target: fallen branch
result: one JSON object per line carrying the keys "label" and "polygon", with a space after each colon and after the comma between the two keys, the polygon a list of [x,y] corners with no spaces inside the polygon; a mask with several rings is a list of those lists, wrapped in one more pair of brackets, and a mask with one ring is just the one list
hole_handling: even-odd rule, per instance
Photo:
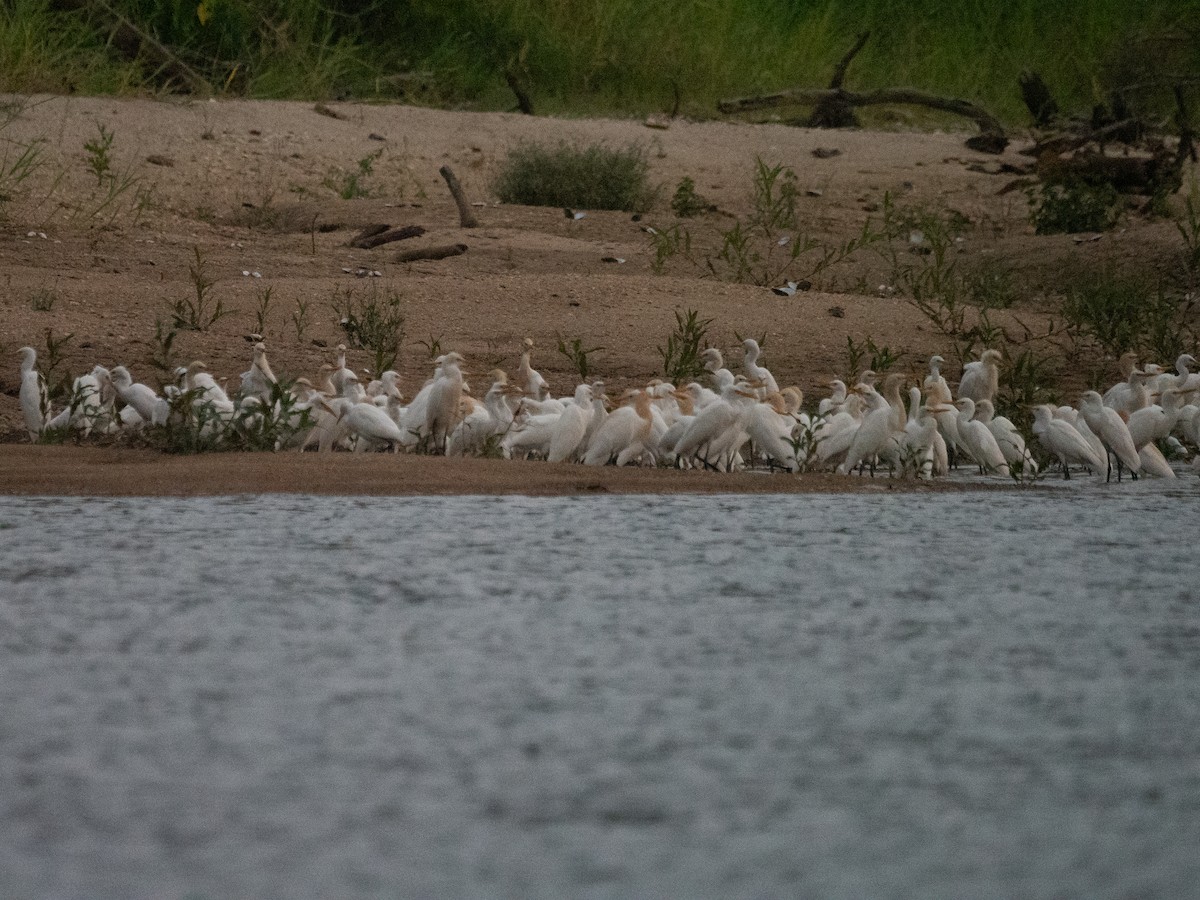
{"label": "fallen branch", "polygon": [[[1194,135],[1183,86],[1177,84],[1174,90],[1176,105],[1175,123],[1179,131],[1178,143],[1173,151],[1161,134],[1151,139],[1144,124],[1115,102],[1114,107],[1123,114],[1119,120],[1097,125],[1103,118],[1094,115],[1092,123],[1078,123],[1076,132],[1058,133],[1041,138],[1034,146],[1020,152],[1037,157],[1037,174],[1043,183],[1082,182],[1093,185],[1109,185],[1120,194],[1153,196],[1176,192],[1181,188],[1183,167],[1189,159],[1195,159]],[[1143,147],[1144,154],[1113,156],[1104,153],[1105,143],[1112,140],[1128,144],[1136,141]],[[1059,120],[1056,124],[1061,128],[1071,126]]]}
{"label": "fallen branch", "polygon": [[449,166],[441,166],[439,172],[446,182],[459,211],[460,221],[460,226],[464,228],[473,228],[478,227],[478,221],[465,197],[460,184]]}
{"label": "fallen branch", "polygon": [[1059,115],[1059,108],[1049,88],[1040,74],[1032,71],[1025,71],[1020,74],[1018,79],[1023,101],[1038,127],[1048,127]]}
{"label": "fallen branch", "polygon": [[366,226],[352,238],[348,242],[348,246],[356,246],[358,242],[375,236],[388,230],[391,226],[386,223],[379,223]]}
{"label": "fallen branch", "polygon": [[450,245],[443,245],[400,251],[395,258],[395,262],[404,263],[422,260],[436,260],[464,254],[468,249],[467,245],[459,243]]}
{"label": "fallen branch", "polygon": [[426,232],[425,228],[419,225],[411,225],[393,229],[386,225],[372,225],[356,236],[349,242],[349,246],[361,249],[370,249],[384,244],[420,236]]}
{"label": "fallen branch", "polygon": [[528,90],[529,70],[527,60],[529,48],[529,44],[527,40],[516,54],[510,57],[504,71],[505,81],[516,98],[519,111],[527,115],[534,115],[534,109],[533,102]]}
{"label": "fallen branch", "polygon": [[1144,125],[1138,119],[1125,119],[1094,129],[1083,123],[1076,133],[1056,133],[1039,138],[1033,146],[1021,150],[1022,155],[1039,157],[1048,152],[1060,154],[1072,151],[1092,143],[1102,146],[1106,143],[1115,140],[1128,145],[1137,141],[1143,134]]}
{"label": "fallen branch", "polygon": [[1108,184],[1120,194],[1151,195],[1164,188],[1173,191],[1172,184],[1178,179],[1174,160],[1169,153],[1162,152],[1150,157],[1108,156],[1098,152],[1081,152],[1068,157],[1061,157],[1048,153],[1038,161],[1038,175],[1044,183],[1058,183],[1080,181],[1094,185]]}
{"label": "fallen branch", "polygon": [[808,123],[809,127],[835,128],[842,127],[856,127],[859,123],[851,105],[845,101],[842,91],[847,70],[854,57],[862,50],[870,36],[870,31],[860,33],[853,45],[836,66],[828,88],[832,93],[825,99],[817,103],[810,116]]}
{"label": "fallen branch", "polygon": [[1008,142],[1000,122],[984,109],[969,101],[944,97],[909,88],[885,88],[867,92],[857,92],[835,89],[797,88],[764,95],[719,101],[718,107],[722,113],[735,113],[790,104],[819,104],[834,99],[854,107],[885,104],[916,105],[958,115],[973,120],[980,129],[980,134],[967,142],[969,147],[986,152],[1001,152]]}

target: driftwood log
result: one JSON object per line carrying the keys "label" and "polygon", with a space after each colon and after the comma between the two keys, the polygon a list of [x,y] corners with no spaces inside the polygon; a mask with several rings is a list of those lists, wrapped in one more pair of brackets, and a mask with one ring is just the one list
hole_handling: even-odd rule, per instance
{"label": "driftwood log", "polygon": [[375,224],[366,228],[349,241],[349,246],[361,249],[369,249],[393,242],[420,236],[426,233],[426,229],[419,225],[410,225],[392,229],[388,224]]}
{"label": "driftwood log", "polygon": [[1038,127],[1048,127],[1059,115],[1059,107],[1045,81],[1039,73],[1031,71],[1025,71],[1020,74],[1018,79],[1023,101]]}
{"label": "driftwood log", "polygon": [[530,73],[527,60],[530,44],[526,41],[518,51],[509,58],[504,70],[505,81],[516,98],[518,110],[527,115],[534,115],[534,107],[528,86]]}
{"label": "driftwood log", "polygon": [[981,152],[1000,153],[1008,143],[1003,127],[993,116],[977,104],[965,100],[944,97],[909,88],[885,88],[867,92],[855,92],[838,89],[814,89],[800,88],[752,97],[724,100],[719,103],[719,109],[724,113],[732,113],[791,104],[818,104],[833,99],[852,107],[885,104],[916,105],[969,118],[979,126],[981,132],[967,141],[968,146]]}
{"label": "driftwood log", "polygon": [[470,205],[467,201],[457,178],[449,166],[441,166],[439,172],[447,184],[458,209],[460,220],[460,227],[465,228],[477,228],[479,224]]}
{"label": "driftwood log", "polygon": [[394,261],[401,263],[412,262],[422,260],[436,260],[464,254],[469,248],[464,244],[458,243],[449,245],[441,245],[401,251],[395,255]]}
{"label": "driftwood log", "polygon": [[[1178,142],[1174,149],[1168,146],[1165,134],[1155,134],[1150,126],[1131,114],[1118,91],[1113,93],[1112,109],[1096,107],[1089,119],[1065,119],[1057,115],[1057,106],[1048,88],[1036,74],[1026,73],[1021,76],[1022,93],[1035,121],[1048,123],[1049,131],[1039,137],[1031,147],[1020,152],[1035,157],[1038,177],[1045,183],[1081,182],[1093,185],[1109,185],[1119,193],[1129,195],[1152,195],[1176,192],[1182,185],[1182,169],[1187,160],[1196,160],[1195,137],[1183,84],[1174,85]],[[1105,154],[1105,145],[1111,143],[1124,144],[1125,152],[1118,157]],[[1056,110],[1052,117],[1045,114],[1046,109]],[[1131,153],[1136,147],[1141,154]]]}
{"label": "driftwood log", "polygon": [[731,114],[766,108],[797,104],[813,105],[813,112],[806,124],[810,127],[836,128],[858,125],[853,108],[872,105],[916,105],[969,118],[977,124],[981,132],[966,141],[968,148],[981,152],[1001,153],[1008,144],[1007,135],[998,120],[977,104],[961,99],[944,97],[909,88],[885,88],[867,92],[848,91],[843,87],[848,67],[869,39],[869,32],[863,32],[836,66],[829,87],[824,89],[795,88],[762,95],[722,100],[717,105],[722,113]]}
{"label": "driftwood log", "polygon": [[809,118],[808,126],[824,128],[857,127],[859,123],[852,106],[843,98],[842,93],[846,73],[850,64],[865,45],[871,34],[867,31],[858,35],[855,43],[835,67],[828,89],[832,94],[817,102]]}

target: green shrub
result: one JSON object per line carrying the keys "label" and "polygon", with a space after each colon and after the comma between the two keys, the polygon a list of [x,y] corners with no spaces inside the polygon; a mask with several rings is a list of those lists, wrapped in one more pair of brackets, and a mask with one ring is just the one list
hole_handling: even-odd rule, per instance
{"label": "green shrub", "polygon": [[1084,274],[1068,288],[1061,307],[1061,312],[1067,324],[1102,346],[1107,352],[1116,357],[1136,347],[1142,331],[1142,320],[1150,298],[1150,289],[1140,282],[1100,273]]}
{"label": "green shrub", "polygon": [[[353,289],[335,290],[330,305],[336,317],[336,321],[351,346],[369,351],[371,355],[372,373],[376,375],[395,367],[405,333],[406,318],[401,297],[394,289],[381,292],[372,288],[362,297],[355,297]],[[299,335],[300,325],[297,321],[297,331]]]}
{"label": "green shrub", "polygon": [[601,210],[644,211],[653,203],[655,192],[648,184],[649,164],[644,150],[634,145],[615,150],[598,143],[580,148],[563,142],[552,148],[524,143],[511,150],[492,188],[503,203]]}
{"label": "green shrub", "polygon": [[1196,300],[1188,295],[1180,296],[1132,277],[1120,277],[1104,272],[1091,272],[1080,277],[1067,289],[1060,311],[1067,326],[1100,346],[1114,358],[1128,351],[1138,351],[1153,359],[1171,361],[1184,352],[1192,352],[1197,344],[1194,324]]}
{"label": "green shrub", "polygon": [[697,216],[710,211],[715,208],[708,200],[696,192],[694,180],[686,175],[678,184],[671,201],[671,208],[677,217],[686,218]]}
{"label": "green shrub", "polygon": [[1090,185],[1080,180],[1041,185],[1028,191],[1032,222],[1038,235],[1107,231],[1115,225],[1119,214],[1117,191],[1110,184]]}
{"label": "green shrub", "polygon": [[685,313],[675,310],[676,328],[668,337],[665,346],[659,346],[658,350],[663,362],[663,372],[667,379],[674,384],[681,385],[702,376],[705,372],[702,356],[703,352],[708,346],[707,331],[714,319],[708,318],[701,319],[698,310],[690,309]]}

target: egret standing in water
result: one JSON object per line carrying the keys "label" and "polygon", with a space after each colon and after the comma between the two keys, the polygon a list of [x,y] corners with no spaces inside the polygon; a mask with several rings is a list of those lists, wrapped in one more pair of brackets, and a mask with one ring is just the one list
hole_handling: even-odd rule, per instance
{"label": "egret standing in water", "polygon": [[[1118,479],[1120,481],[1123,467],[1128,468],[1135,479],[1141,468],[1141,461],[1128,427],[1117,411],[1103,405],[1102,397],[1098,392],[1090,390],[1084,392],[1081,398],[1079,411],[1090,429],[1099,439],[1108,453],[1116,458]],[[1111,463],[1108,468],[1107,480],[1111,479],[1112,470]]]}
{"label": "egret standing in water", "polygon": [[1070,480],[1070,464],[1074,463],[1098,472],[1105,467],[1105,463],[1084,436],[1071,424],[1065,420],[1055,418],[1053,409],[1049,405],[1044,404],[1033,407],[1034,420],[1032,427],[1033,435],[1047,451],[1058,458],[1062,465],[1064,479]]}

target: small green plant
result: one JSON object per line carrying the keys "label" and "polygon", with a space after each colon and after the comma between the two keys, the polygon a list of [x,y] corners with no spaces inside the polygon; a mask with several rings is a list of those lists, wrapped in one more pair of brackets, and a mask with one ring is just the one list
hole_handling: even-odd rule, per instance
{"label": "small green plant", "polygon": [[435,337],[431,335],[428,341],[422,340],[416,342],[418,346],[425,347],[429,359],[433,360],[444,354],[440,337]]}
{"label": "small green plant", "polygon": [[811,281],[832,267],[841,263],[858,251],[883,239],[886,232],[877,230],[870,218],[866,219],[860,233],[836,246],[824,246],[816,239],[799,231],[797,177],[791,169],[781,164],[768,165],[761,158],[756,160],[751,193],[752,212],[723,232],[721,247],[706,256],[705,265],[713,276],[740,283],[774,285],[785,279]]}
{"label": "small green plant", "polygon": [[869,369],[880,375],[884,374],[896,364],[899,355],[888,346],[878,347],[871,336],[867,336],[862,342],[857,342],[851,337],[847,335],[847,379],[852,379],[865,369]]}
{"label": "small green plant", "polygon": [[691,235],[689,231],[676,224],[666,228],[648,227],[645,232],[649,235],[654,254],[654,258],[651,264],[652,270],[657,274],[661,274],[664,270],[666,263],[679,254],[691,261]]}
{"label": "small green plant", "polygon": [[597,210],[645,211],[654,200],[655,192],[649,185],[649,166],[646,151],[635,145],[616,150],[599,143],[581,147],[562,143],[550,148],[527,142],[510,151],[493,185],[494,192],[503,203]]}
{"label": "small green plant", "polygon": [[160,380],[165,383],[173,379],[176,366],[173,347],[178,332],[176,328],[172,327],[159,318],[156,318],[150,363],[159,374]]}
{"label": "small green plant", "polygon": [[243,196],[237,218],[238,223],[248,228],[270,231],[281,230],[285,225],[286,216],[284,211],[277,203],[278,185],[272,176],[264,176],[252,194]]}
{"label": "small green plant", "polygon": [[341,199],[350,200],[369,196],[371,192],[361,183],[373,173],[375,163],[381,156],[384,150],[380,149],[365,156],[358,161],[355,169],[349,172],[335,171],[326,178],[324,184],[336,192]]}
{"label": "small green plant", "polygon": [[1030,207],[1030,217],[1038,235],[1107,231],[1115,225],[1119,214],[1119,196],[1112,184],[1092,185],[1077,179],[1063,182],[1043,183],[1027,190]]}
{"label": "small green plant", "polygon": [[698,216],[711,211],[715,208],[708,200],[696,192],[694,179],[686,176],[678,184],[671,201],[671,208],[675,215],[681,218],[688,218]]}
{"label": "small green plant", "polygon": [[363,298],[356,297],[352,289],[336,290],[330,304],[336,316],[336,322],[346,336],[349,345],[372,352],[373,372],[377,374],[394,368],[404,336],[405,317],[400,296],[392,290],[382,293],[373,287]]}
{"label": "small green plant", "polygon": [[783,230],[793,230],[797,228],[797,218],[796,205],[799,194],[795,172],[791,168],[779,163],[770,167],[760,158],[756,158],[753,182],[753,212],[750,219],[750,225],[769,234]]}
{"label": "small green plant", "polygon": [[59,295],[55,289],[43,286],[34,292],[30,299],[30,306],[32,310],[42,312],[52,311]]}
{"label": "small green plant", "polygon": [[291,383],[272,384],[270,397],[263,403],[242,405],[235,414],[219,409],[212,402],[204,400],[202,391],[198,389],[179,393],[170,400],[170,412],[164,425],[147,427],[143,433],[148,445],[167,453],[190,454],[219,451],[261,451],[272,452],[288,446],[294,436],[312,426],[311,410],[301,407],[291,388]]}
{"label": "small green plant", "polygon": [[494,433],[488,435],[484,440],[478,454],[481,457],[487,459],[504,459],[503,442],[504,434]]}
{"label": "small green plant", "polygon": [[[951,340],[959,363],[966,363],[978,346],[990,346],[1003,337],[1001,330],[992,324],[988,312],[992,302],[1001,303],[1007,270],[997,265],[995,274],[981,275],[983,268],[965,276],[959,271],[955,246],[967,220],[956,211],[940,212],[918,206],[898,207],[886,193],[883,203],[883,233],[889,238],[882,251],[891,267],[890,283],[943,335]],[[897,250],[897,242],[903,243],[904,251]]]}
{"label": "small green plant", "polygon": [[1200,182],[1193,178],[1189,185],[1188,193],[1184,200],[1184,213],[1174,221],[1183,242],[1183,261],[1185,286],[1194,291],[1200,278]]}
{"label": "small green plant", "polygon": [[580,381],[584,382],[588,381],[591,370],[591,354],[603,351],[604,347],[585,348],[582,338],[576,337],[567,342],[562,336],[557,335],[557,349],[572,365],[579,376]]}
{"label": "small green plant", "polygon": [[60,368],[64,363],[64,349],[74,337],[74,333],[69,333],[61,337],[55,338],[52,326],[44,329],[44,348],[38,355],[39,369],[45,382],[49,399],[57,402],[63,401],[71,395],[73,385],[71,377],[64,372],[60,373]]}
{"label": "small green plant", "polygon": [[701,319],[698,310],[689,309],[685,314],[675,310],[676,328],[668,337],[664,346],[659,346],[658,350],[663,362],[663,373],[671,383],[682,384],[698,378],[705,372],[701,358],[702,351],[707,348],[707,330],[713,319]]}
{"label": "small green plant", "polygon": [[309,319],[310,303],[308,300],[298,300],[296,307],[291,316],[291,320],[295,329],[297,340],[302,341],[310,323]]}
{"label": "small green plant", "polygon": [[193,296],[179,299],[172,302],[172,321],[174,329],[205,331],[231,311],[224,308],[222,299],[214,299],[211,292],[216,282],[207,275],[207,260],[199,247],[193,247],[193,260],[189,266],[189,277],[193,290]]}
{"label": "small green plant", "polygon": [[15,144],[11,153],[7,140],[0,156],[0,218],[3,218],[7,204],[15,200],[21,191],[22,184],[43,166],[43,141],[35,141],[25,144]]}
{"label": "small green plant", "polygon": [[102,186],[106,180],[113,180],[111,151],[115,135],[101,123],[97,123],[99,135],[84,144],[89,169],[97,177],[97,186]]}
{"label": "small green plant", "polygon": [[1196,355],[1198,342],[1195,328],[1197,307],[1200,303],[1200,297],[1194,292],[1189,292],[1181,296],[1169,293],[1160,286],[1152,296],[1145,312],[1141,345],[1149,359],[1173,361],[1185,352]]}
{"label": "small green plant", "polygon": [[820,432],[828,417],[828,413],[816,413],[809,417],[800,419],[790,442],[798,464],[798,471],[803,473],[813,469],[818,460],[817,449],[821,439]]}
{"label": "small green plant", "polygon": [[1142,281],[1116,276],[1106,272],[1090,272],[1082,275],[1069,286],[1060,308],[1060,312],[1068,326],[1094,342],[1115,358],[1128,351],[1137,349],[1147,324],[1148,311],[1152,303],[1152,289]]}
{"label": "small green plant", "polygon": [[76,207],[71,219],[86,221],[101,220],[110,225],[124,212],[131,212],[135,223],[139,221],[142,215],[153,204],[154,188],[142,183],[141,175],[135,174],[132,166],[122,172],[114,174],[104,180],[99,189],[84,203]]}
{"label": "small green plant", "polygon": [[266,326],[267,320],[270,310],[272,298],[272,288],[268,286],[262,289],[258,292],[255,310],[255,333],[262,335],[266,335]]}
{"label": "small green plant", "polygon": [[196,454],[224,449],[228,433],[229,417],[220,413],[211,402],[204,401],[202,389],[193,389],[176,394],[169,399],[170,409],[165,424],[147,427],[145,434],[147,441],[161,451],[176,454]]}
{"label": "small green plant", "polygon": [[996,259],[988,259],[966,272],[963,278],[963,285],[967,296],[974,305],[987,309],[1009,309],[1017,300],[1017,291],[1012,271],[1005,263]]}
{"label": "small green plant", "polygon": [[306,406],[302,406],[292,389],[294,382],[276,382],[271,387],[271,394],[267,401],[256,408],[252,406],[240,408],[232,421],[230,449],[273,452],[292,445],[293,438],[312,427],[313,417],[311,410]]}
{"label": "small green plant", "polygon": [[995,413],[1010,419],[1022,434],[1027,435],[1031,433],[1033,407],[1040,404],[1058,405],[1059,397],[1054,385],[1057,368],[1055,356],[1039,355],[1031,348],[1024,348],[1014,355],[1007,346],[1003,351],[1007,357],[1000,367],[999,389],[995,399]]}
{"label": "small green plant", "polygon": [[734,336],[738,343],[743,343],[749,337],[753,338],[761,351],[765,351],[768,344],[768,336],[765,331],[756,336],[749,336],[743,335],[735,329]]}

